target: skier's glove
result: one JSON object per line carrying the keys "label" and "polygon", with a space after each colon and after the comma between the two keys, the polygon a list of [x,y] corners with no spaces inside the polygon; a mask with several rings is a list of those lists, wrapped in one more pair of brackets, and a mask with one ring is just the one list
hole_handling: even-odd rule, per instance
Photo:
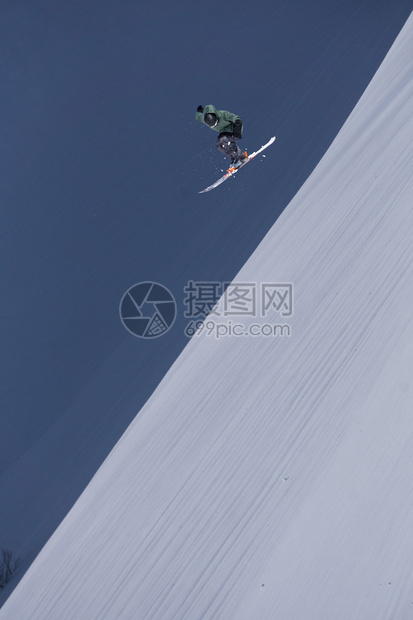
{"label": "skier's glove", "polygon": [[203,113],[203,109],[204,109],[202,105],[199,105],[197,108],[197,112],[202,113]]}
{"label": "skier's glove", "polygon": [[233,135],[236,139],[241,139],[242,137],[242,121],[239,119],[237,119],[234,124]]}

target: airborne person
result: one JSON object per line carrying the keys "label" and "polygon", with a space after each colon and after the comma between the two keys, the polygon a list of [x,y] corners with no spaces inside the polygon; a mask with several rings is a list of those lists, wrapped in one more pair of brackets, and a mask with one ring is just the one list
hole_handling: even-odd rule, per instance
{"label": "airborne person", "polygon": [[218,110],[212,105],[203,106],[199,104],[196,114],[196,119],[219,133],[217,140],[216,147],[218,150],[231,159],[232,166],[237,167],[242,164],[246,157],[246,153],[242,152],[237,143],[238,140],[242,138],[242,132],[243,126],[241,118],[234,114],[224,110]]}

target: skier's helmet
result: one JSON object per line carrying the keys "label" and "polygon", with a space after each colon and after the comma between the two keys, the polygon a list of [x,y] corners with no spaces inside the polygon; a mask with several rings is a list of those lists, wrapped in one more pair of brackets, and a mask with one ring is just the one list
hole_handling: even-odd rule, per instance
{"label": "skier's helmet", "polygon": [[213,113],[207,113],[206,115],[205,113],[204,120],[205,124],[212,128],[216,126],[218,122],[218,120],[217,116]]}

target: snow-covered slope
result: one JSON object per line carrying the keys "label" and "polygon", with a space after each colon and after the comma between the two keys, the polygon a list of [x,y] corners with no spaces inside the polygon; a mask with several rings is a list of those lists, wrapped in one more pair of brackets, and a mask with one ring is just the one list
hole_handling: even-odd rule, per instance
{"label": "snow-covered slope", "polygon": [[291,336],[214,337],[205,333],[193,338],[1,610],[0,620],[185,619],[223,619],[374,620],[412,617],[413,498],[411,480],[413,468],[413,271],[412,267],[413,125],[413,20],[411,16],[361,100],[320,164],[238,275],[237,283],[293,283],[294,314],[284,317],[274,308],[263,317],[236,318],[248,332],[251,325],[288,323]]}

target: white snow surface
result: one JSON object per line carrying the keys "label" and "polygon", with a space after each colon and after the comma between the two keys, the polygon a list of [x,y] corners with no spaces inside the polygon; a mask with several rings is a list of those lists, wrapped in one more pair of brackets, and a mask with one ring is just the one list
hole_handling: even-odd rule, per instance
{"label": "white snow surface", "polygon": [[247,323],[289,323],[290,337],[226,337],[218,340],[205,334],[194,336],[0,611],[0,620],[85,620],[124,619],[153,620],[215,619],[230,620],[402,620],[413,618],[413,255],[413,20],[411,16],[367,89],[322,161],[239,273],[235,282],[294,283],[294,315],[282,318],[276,309],[266,317],[241,319]]}

